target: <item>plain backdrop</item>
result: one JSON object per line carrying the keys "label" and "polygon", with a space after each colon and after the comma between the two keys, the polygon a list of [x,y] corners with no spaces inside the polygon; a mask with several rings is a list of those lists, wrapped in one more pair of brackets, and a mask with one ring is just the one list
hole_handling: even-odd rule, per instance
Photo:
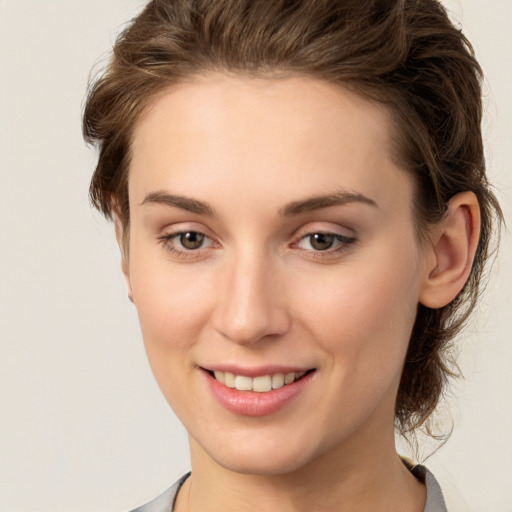
{"label": "plain backdrop", "polygon": [[[189,469],[186,435],[157,389],[145,358],[135,311],[126,297],[112,226],[91,210],[86,193],[96,156],[81,140],[80,118],[89,73],[93,65],[101,65],[121,25],[136,14],[144,2],[137,0],[0,0],[0,512],[120,512],[152,498]],[[512,419],[511,266],[512,252],[510,234],[504,233],[501,253],[477,317],[457,342],[465,380],[457,382],[446,401],[444,427],[455,426],[451,440],[426,462],[440,480],[451,500],[464,510],[460,494],[473,512],[512,512]],[[512,0],[452,0],[444,2],[472,41],[486,74],[485,91],[486,116],[484,126],[489,173],[509,219],[512,205],[512,57]]]}

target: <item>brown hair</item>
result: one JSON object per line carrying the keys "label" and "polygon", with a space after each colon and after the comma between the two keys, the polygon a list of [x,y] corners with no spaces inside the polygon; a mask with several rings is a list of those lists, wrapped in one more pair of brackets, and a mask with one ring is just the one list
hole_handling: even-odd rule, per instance
{"label": "brown hair", "polygon": [[129,225],[128,180],[131,138],[137,120],[156,95],[171,85],[194,75],[210,71],[223,71],[259,76],[283,73],[310,76],[348,87],[362,95],[387,106],[395,125],[395,152],[403,167],[412,173],[416,180],[415,219],[420,236],[445,213],[448,200],[460,191],[474,191],[480,204],[482,223],[479,245],[469,280],[456,299],[443,308],[434,310],[420,305],[406,358],[396,404],[396,424],[402,433],[410,432],[424,424],[438,404],[447,380],[456,367],[450,356],[451,341],[464,324],[477,301],[485,263],[489,259],[495,219],[502,220],[500,207],[487,182],[481,132],[481,89],[482,71],[466,38],[450,21],[445,10],[437,0],[176,0],[152,0],[119,37],[113,49],[113,56],[104,74],[91,85],[85,108],[83,127],[85,140],[99,145],[99,159],[90,187],[90,196],[94,205],[110,219],[115,208],[127,233]]}

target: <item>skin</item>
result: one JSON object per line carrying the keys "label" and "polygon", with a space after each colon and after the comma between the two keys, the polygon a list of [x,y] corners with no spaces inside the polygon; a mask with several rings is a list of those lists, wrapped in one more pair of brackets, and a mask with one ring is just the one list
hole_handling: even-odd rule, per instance
{"label": "skin", "polygon": [[[121,263],[131,297],[137,308],[148,358],[160,388],[189,433],[192,473],[179,495],[175,509],[206,512],[235,510],[326,511],[422,511],[426,489],[405,468],[395,452],[393,423],[396,394],[418,302],[437,308],[453,298],[467,277],[478,231],[478,208],[471,194],[453,199],[445,222],[432,231],[432,244],[420,245],[414,228],[412,208],[413,184],[410,175],[398,166],[390,148],[392,131],[386,110],[342,88],[309,78],[255,79],[213,74],[199,77],[160,95],[136,125],[129,179],[130,213],[129,251]],[[274,414],[252,418],[228,411],[215,400],[205,384],[204,370],[223,362],[250,368],[278,364],[316,369],[307,385],[295,399]],[[345,200],[327,207],[294,211],[292,203],[336,193]],[[312,244],[313,233],[332,233],[340,237],[324,252]],[[204,233],[203,246],[185,250],[178,233]],[[206,211],[189,211],[198,204],[175,200],[177,196],[201,202]],[[118,239],[123,237],[122,226],[117,222]]]}

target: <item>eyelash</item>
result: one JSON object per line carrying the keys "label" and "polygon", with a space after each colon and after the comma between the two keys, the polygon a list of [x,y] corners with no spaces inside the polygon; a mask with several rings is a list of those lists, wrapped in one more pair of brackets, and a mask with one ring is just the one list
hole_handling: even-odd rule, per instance
{"label": "eyelash", "polygon": [[182,258],[193,257],[197,257],[199,252],[205,248],[201,247],[194,249],[187,249],[185,248],[179,249],[173,244],[173,240],[178,238],[184,235],[194,233],[194,234],[203,236],[205,240],[210,240],[213,244],[213,240],[205,234],[200,231],[194,230],[183,230],[185,231],[180,231],[163,235],[157,238],[165,249],[173,255]]}
{"label": "eyelash", "polygon": [[[312,231],[304,234],[296,241],[289,245],[292,247],[296,247],[300,249],[299,244],[303,241],[309,238],[311,244],[311,238],[316,235],[330,236],[334,238],[333,244],[338,243],[334,248],[330,247],[324,250],[306,249],[301,249],[305,252],[308,253],[309,257],[316,258],[328,258],[327,257],[341,254],[349,250],[352,245],[356,242],[358,238],[327,231]],[[209,240],[212,246],[216,243],[203,232],[194,230],[185,230],[163,235],[157,238],[165,249],[173,255],[182,258],[197,258],[205,247],[201,246],[196,249],[177,248],[173,241],[186,234],[194,234],[203,236],[205,240]]]}
{"label": "eyelash", "polygon": [[319,235],[333,237],[334,239],[333,243],[334,247],[330,247],[324,250],[304,249],[304,251],[308,253],[309,257],[318,259],[321,258],[326,258],[339,255],[349,250],[352,245],[357,241],[356,237],[343,235],[339,233],[326,231],[313,231],[305,234],[298,239],[298,241],[293,243],[292,246],[297,246],[302,242],[309,239],[309,245],[311,245],[312,237]]}

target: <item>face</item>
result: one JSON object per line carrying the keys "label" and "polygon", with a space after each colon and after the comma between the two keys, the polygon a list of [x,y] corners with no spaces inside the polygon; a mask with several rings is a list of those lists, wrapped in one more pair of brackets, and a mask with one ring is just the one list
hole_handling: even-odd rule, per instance
{"label": "face", "polygon": [[228,469],[259,474],[281,474],[299,469],[328,454],[360,446],[370,451],[393,435],[394,402],[424,276],[423,259],[415,234],[412,213],[412,184],[408,175],[394,163],[390,149],[392,134],[386,111],[346,90],[313,79],[297,78],[260,80],[219,75],[202,76],[160,96],[136,126],[129,180],[130,213],[129,263],[123,265],[139,316],[148,359],[162,392],[186,428],[198,453]]}

